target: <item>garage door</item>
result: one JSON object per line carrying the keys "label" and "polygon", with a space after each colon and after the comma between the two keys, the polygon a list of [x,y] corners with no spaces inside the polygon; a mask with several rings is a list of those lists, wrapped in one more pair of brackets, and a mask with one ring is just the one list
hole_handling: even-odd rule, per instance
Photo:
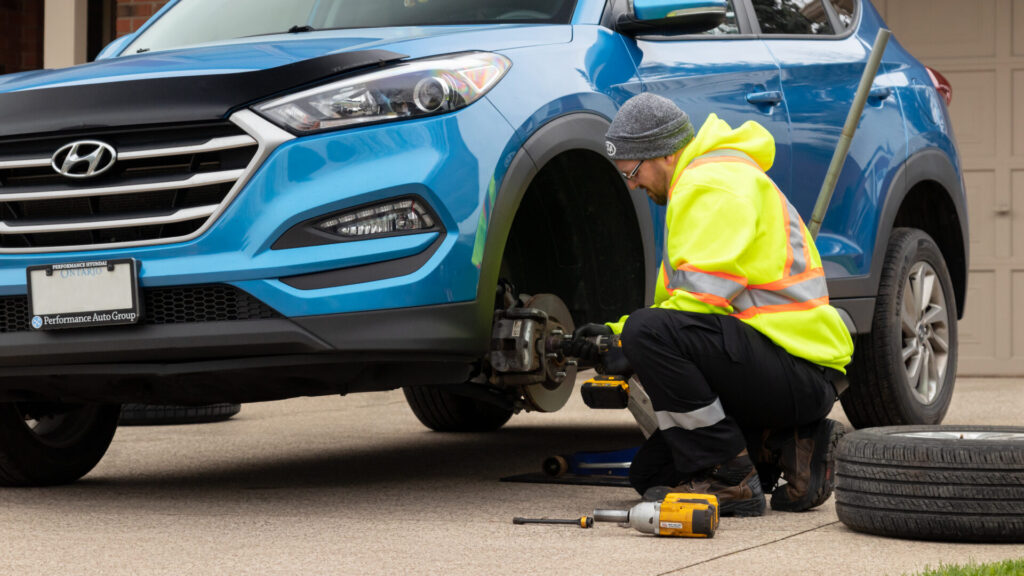
{"label": "garage door", "polygon": [[950,111],[964,164],[970,216],[971,253],[969,286],[965,318],[960,324],[960,375],[1024,375],[1024,0],[873,0],[900,42],[924,63],[943,73],[953,85],[955,97]]}

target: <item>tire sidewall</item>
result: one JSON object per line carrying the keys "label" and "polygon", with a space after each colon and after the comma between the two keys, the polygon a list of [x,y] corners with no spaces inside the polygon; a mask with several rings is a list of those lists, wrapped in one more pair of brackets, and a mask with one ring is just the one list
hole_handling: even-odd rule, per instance
{"label": "tire sidewall", "polygon": [[[919,230],[903,230],[903,235],[894,246],[898,251],[893,254],[893,262],[897,267],[896,271],[895,294],[885,302],[883,322],[879,323],[876,329],[881,328],[886,350],[885,364],[893,379],[899,406],[904,413],[905,421],[923,424],[939,424],[948,410],[955,381],[957,365],[957,321],[953,287],[945,262],[940,251],[930,236]],[[900,314],[908,277],[912,269],[919,262],[925,262],[934,269],[942,287],[948,318],[949,344],[950,349],[945,376],[938,394],[930,404],[923,404],[913,395],[901,354],[903,343]]]}
{"label": "tire sidewall", "polygon": [[[920,457],[922,452],[912,452],[916,448],[939,448],[945,450],[962,449],[967,450],[988,447],[1002,446],[1011,451],[1022,451],[1024,447],[1020,442],[1002,442],[964,438],[908,436],[909,434],[924,433],[977,432],[989,433],[1024,434],[1024,427],[1016,426],[982,425],[945,425],[915,425],[875,427],[850,432],[841,439],[838,449],[838,459],[859,460],[846,445],[856,442],[864,442],[880,446],[902,447]],[[891,462],[879,460],[869,460],[877,463],[888,463],[904,465],[910,464],[905,456]],[[946,466],[950,463],[937,458],[935,465]],[[923,462],[915,462],[916,465],[923,465]]]}

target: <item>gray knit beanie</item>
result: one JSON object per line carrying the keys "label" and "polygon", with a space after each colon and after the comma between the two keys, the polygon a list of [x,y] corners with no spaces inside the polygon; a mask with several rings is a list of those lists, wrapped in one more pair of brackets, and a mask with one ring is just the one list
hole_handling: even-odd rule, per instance
{"label": "gray knit beanie", "polygon": [[625,102],[616,115],[606,134],[606,151],[611,160],[642,160],[671,155],[682,148],[694,138],[694,129],[687,114],[670,100],[650,93],[641,93]]}

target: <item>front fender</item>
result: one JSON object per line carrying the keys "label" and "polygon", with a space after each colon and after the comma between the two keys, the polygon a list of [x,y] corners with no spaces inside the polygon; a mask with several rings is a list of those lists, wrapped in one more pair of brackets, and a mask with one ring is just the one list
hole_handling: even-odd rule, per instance
{"label": "front fender", "polygon": [[[533,133],[513,157],[500,187],[493,207],[484,245],[477,296],[480,329],[489,334],[492,312],[490,305],[493,300],[506,243],[520,204],[535,176],[547,163],[560,154],[573,150],[587,150],[605,157],[604,143],[609,121],[600,115],[586,112],[565,114],[552,120]],[[641,234],[645,257],[646,271],[656,270],[655,236],[650,205],[641,195],[630,194],[633,208]],[[655,277],[648,273],[645,282],[645,294],[653,294]]]}

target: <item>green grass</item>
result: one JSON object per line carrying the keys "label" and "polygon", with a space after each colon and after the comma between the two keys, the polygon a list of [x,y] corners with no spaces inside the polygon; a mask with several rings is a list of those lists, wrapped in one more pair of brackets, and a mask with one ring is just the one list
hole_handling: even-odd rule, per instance
{"label": "green grass", "polygon": [[948,565],[942,564],[937,568],[927,568],[923,571],[912,576],[1019,576],[1024,575],[1024,558],[983,564],[971,563],[967,565]]}

